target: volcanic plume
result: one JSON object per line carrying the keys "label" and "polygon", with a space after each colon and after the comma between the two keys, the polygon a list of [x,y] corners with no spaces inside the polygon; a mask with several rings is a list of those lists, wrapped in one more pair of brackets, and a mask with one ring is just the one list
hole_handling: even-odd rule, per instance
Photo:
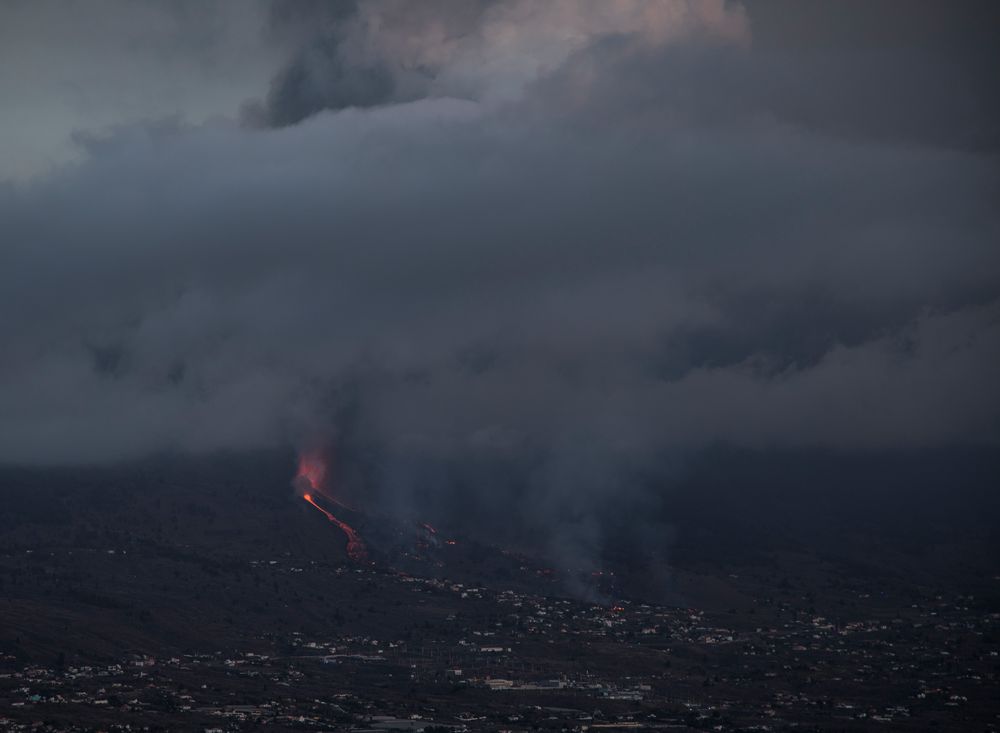
{"label": "volcanic plume", "polygon": [[298,469],[293,485],[301,492],[304,500],[321,512],[344,533],[347,539],[347,551],[350,558],[357,562],[362,562],[368,559],[367,548],[357,531],[345,522],[320,505],[319,501],[324,501],[351,510],[325,490],[326,478],[326,462],[319,453],[304,453],[300,455]]}

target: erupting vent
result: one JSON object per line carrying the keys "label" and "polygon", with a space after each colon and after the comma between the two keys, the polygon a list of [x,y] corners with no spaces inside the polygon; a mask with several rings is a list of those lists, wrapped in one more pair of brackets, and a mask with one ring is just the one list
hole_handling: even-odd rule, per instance
{"label": "erupting vent", "polygon": [[300,459],[295,483],[297,487],[307,489],[303,494],[303,499],[325,515],[328,520],[339,528],[345,535],[347,539],[347,552],[350,558],[358,563],[368,560],[368,554],[366,546],[356,530],[316,502],[319,495],[336,505],[345,506],[340,502],[327,495],[322,488],[325,480],[326,470],[325,464],[321,457],[313,455],[302,455]]}

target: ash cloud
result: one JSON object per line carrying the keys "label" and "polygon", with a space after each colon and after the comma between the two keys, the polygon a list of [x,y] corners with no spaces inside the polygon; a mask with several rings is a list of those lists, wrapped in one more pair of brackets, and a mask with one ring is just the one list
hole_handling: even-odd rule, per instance
{"label": "ash cloud", "polygon": [[317,112],[355,107],[364,108],[428,98],[453,97],[478,100],[516,97],[524,86],[562,64],[568,55],[601,37],[623,33],[654,45],[694,33],[733,40],[746,37],[745,17],[740,7],[727,7],[721,0],[657,2],[645,0],[552,0],[543,4],[527,0],[426,0],[417,4],[400,0],[352,1],[331,3],[276,3],[271,10],[271,32],[297,44],[288,64],[273,78],[267,97],[245,104],[242,118],[251,125],[277,127],[298,123]]}
{"label": "ash cloud", "polygon": [[[989,108],[972,86],[958,91],[931,83],[908,109],[936,109],[965,94],[966,111],[904,126],[888,106],[863,102],[872,92],[843,90],[869,63],[833,38],[826,47],[835,86],[792,43],[795,29],[774,29],[749,7],[726,3],[567,2],[401,3],[375,1],[334,6],[276,5],[266,29],[294,47],[262,101],[237,120],[129,124],[76,136],[84,160],[28,185],[0,187],[0,308],[5,357],[0,363],[0,461],[15,463],[111,462],[161,452],[273,447],[331,435],[346,490],[405,512],[416,506],[550,534],[553,555],[597,560],[609,512],[644,513],[690,454],[721,444],[753,451],[808,449],[862,454],[996,444],[1000,422],[1000,286],[998,180]],[[940,50],[910,42],[904,51],[947,77]]]}

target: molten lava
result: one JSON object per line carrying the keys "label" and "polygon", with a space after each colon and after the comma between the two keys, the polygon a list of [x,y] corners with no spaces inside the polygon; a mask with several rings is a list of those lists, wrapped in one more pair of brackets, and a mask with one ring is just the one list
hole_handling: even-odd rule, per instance
{"label": "molten lava", "polygon": [[359,562],[365,561],[368,556],[367,549],[356,530],[317,503],[314,494],[322,495],[324,499],[349,510],[350,508],[327,494],[323,489],[326,473],[325,463],[320,456],[303,454],[299,460],[298,472],[294,483],[300,490],[307,489],[303,494],[303,499],[324,514],[329,521],[337,526],[345,535],[347,539],[347,553],[352,560]]}
{"label": "molten lava", "polygon": [[347,551],[350,558],[358,562],[366,561],[367,557],[367,548],[356,531],[350,526],[322,507],[313,499],[312,495],[307,493],[302,497],[311,505],[324,514],[329,521],[334,524],[344,533],[347,538]]}

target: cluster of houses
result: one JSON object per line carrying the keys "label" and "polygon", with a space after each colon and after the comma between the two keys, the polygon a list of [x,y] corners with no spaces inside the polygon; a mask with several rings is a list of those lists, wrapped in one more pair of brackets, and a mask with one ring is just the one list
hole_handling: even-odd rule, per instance
{"label": "cluster of houses", "polygon": [[[426,634],[397,638],[331,632],[322,638],[292,631],[286,638],[261,637],[254,650],[211,650],[158,658],[139,653],[106,665],[20,666],[10,654],[0,659],[0,731],[46,730],[45,718],[60,709],[78,711],[81,720],[107,713],[106,730],[137,730],[131,719],[169,728],[168,720],[210,721],[203,729],[228,731],[265,722],[289,729],[317,730],[335,727],[357,731],[584,729],[690,726],[720,730],[779,729],[796,721],[839,721],[844,726],[892,726],[923,720],[943,726],[989,707],[997,689],[1000,664],[1000,614],[978,612],[972,598],[930,596],[862,618],[834,619],[790,599],[757,614],[731,614],[627,602],[605,605],[429,578],[378,576],[379,582],[394,582],[415,595],[429,594],[441,612],[440,624]],[[266,640],[274,649],[261,653]]]}

